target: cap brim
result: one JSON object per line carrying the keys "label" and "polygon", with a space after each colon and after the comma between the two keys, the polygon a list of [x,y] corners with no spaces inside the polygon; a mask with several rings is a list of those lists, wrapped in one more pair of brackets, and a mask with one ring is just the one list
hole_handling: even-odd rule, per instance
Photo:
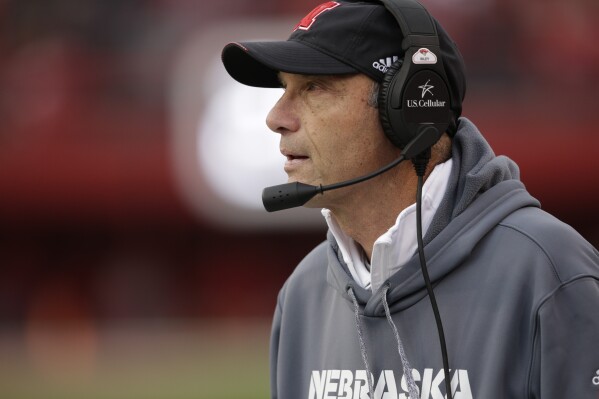
{"label": "cap brim", "polygon": [[357,73],[356,69],[299,41],[284,41],[232,43],[225,46],[222,52],[222,61],[228,73],[236,80],[246,85],[258,87],[280,87],[278,72],[283,72],[312,75],[329,74],[342,74]]}

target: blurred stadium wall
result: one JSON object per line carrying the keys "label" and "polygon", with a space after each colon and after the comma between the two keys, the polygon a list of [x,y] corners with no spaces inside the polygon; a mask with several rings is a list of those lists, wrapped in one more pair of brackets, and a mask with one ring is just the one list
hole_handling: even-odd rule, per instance
{"label": "blurred stadium wall", "polygon": [[[272,151],[275,138],[264,126],[265,113],[278,93],[244,88],[228,79],[219,64],[219,51],[228,40],[285,38],[292,25],[319,1],[232,0],[218,1],[160,0],[3,0],[0,9],[0,398],[262,398],[268,395],[268,330],[279,287],[302,256],[324,238],[324,227],[317,214],[300,210],[276,217],[261,211],[258,196],[262,186],[281,181],[281,162]],[[597,2],[592,0],[551,1],[423,0],[457,41],[467,62],[469,85],[463,112],[480,127],[497,152],[518,161],[525,184],[547,209],[580,231],[596,247],[599,243],[598,124],[599,50],[592,38],[599,37]]]}

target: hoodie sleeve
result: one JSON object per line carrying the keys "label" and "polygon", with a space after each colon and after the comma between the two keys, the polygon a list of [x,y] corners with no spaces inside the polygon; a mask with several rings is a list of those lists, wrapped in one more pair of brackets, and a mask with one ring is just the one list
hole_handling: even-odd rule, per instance
{"label": "hoodie sleeve", "polygon": [[533,361],[530,383],[530,398],[555,399],[562,398],[595,399],[599,398],[599,278],[587,275],[574,278],[562,284],[547,297],[538,308]]}
{"label": "hoodie sleeve", "polygon": [[270,343],[270,375],[271,399],[277,399],[278,395],[278,389],[277,370],[279,350],[279,343],[282,313],[282,298],[284,289],[282,289],[278,297],[277,304],[274,315],[272,325]]}

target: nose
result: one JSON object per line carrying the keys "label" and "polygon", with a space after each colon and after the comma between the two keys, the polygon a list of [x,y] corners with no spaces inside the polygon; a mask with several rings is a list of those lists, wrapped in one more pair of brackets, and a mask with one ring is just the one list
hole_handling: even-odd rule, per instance
{"label": "nose", "polygon": [[300,125],[298,116],[294,108],[293,100],[286,91],[269,112],[266,119],[266,123],[271,131],[281,134],[290,133],[298,131]]}

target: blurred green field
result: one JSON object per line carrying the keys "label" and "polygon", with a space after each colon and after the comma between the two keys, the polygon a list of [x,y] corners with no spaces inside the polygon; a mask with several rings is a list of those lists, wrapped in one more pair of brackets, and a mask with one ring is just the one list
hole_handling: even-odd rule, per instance
{"label": "blurred green field", "polygon": [[58,327],[46,325],[30,326],[23,328],[0,327],[0,398],[15,399],[194,399],[202,398],[219,399],[253,399],[268,397],[268,350],[269,320],[259,321],[193,322],[180,321],[132,322],[102,326],[92,326],[79,323],[69,326],[62,325]]}

